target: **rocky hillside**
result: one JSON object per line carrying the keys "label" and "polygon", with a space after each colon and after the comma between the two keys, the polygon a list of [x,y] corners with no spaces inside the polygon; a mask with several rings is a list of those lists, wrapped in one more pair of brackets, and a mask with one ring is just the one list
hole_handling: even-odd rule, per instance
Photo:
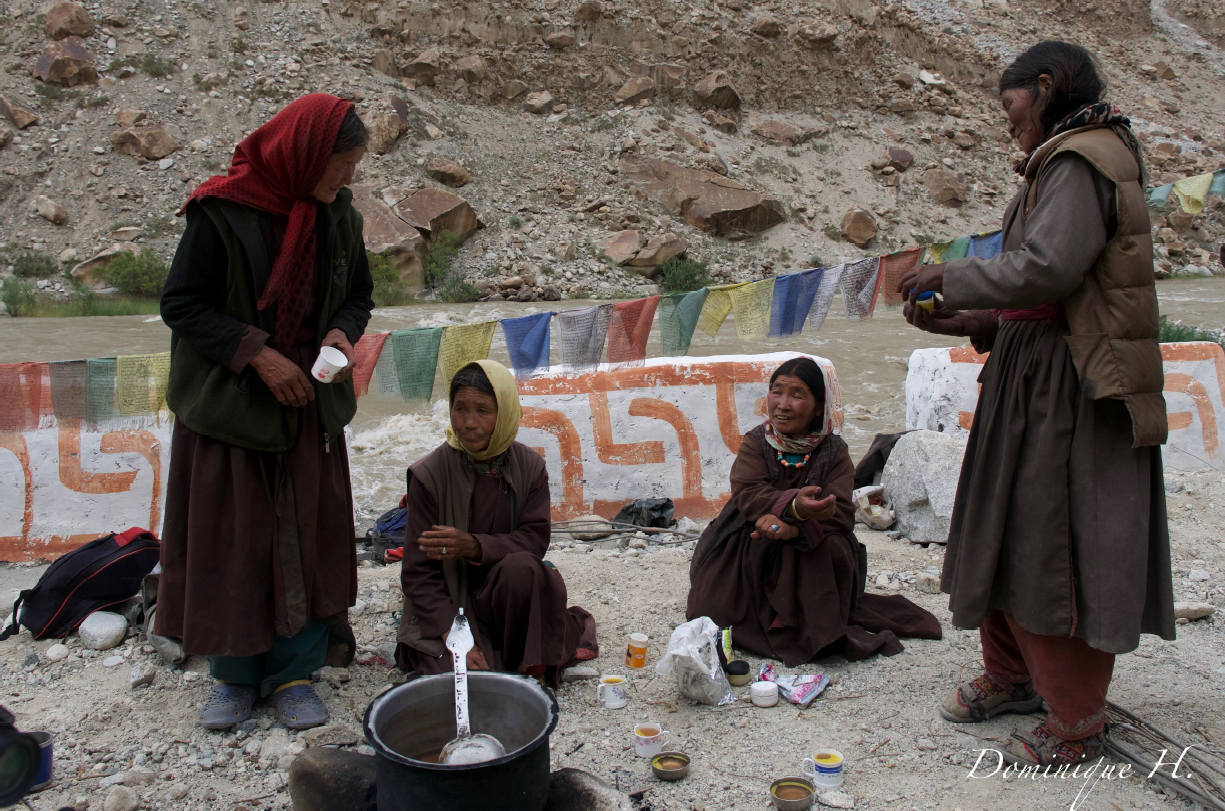
{"label": "rocky hillside", "polygon": [[[300,93],[323,91],[353,99],[376,135],[356,182],[371,249],[390,253],[407,284],[419,289],[428,253],[445,230],[463,239],[453,267],[486,296],[537,298],[632,296],[651,291],[659,263],[677,255],[708,263],[715,280],[737,280],[870,255],[995,227],[1015,186],[1015,147],[1008,139],[993,87],[1006,60],[1033,41],[1058,36],[1083,43],[1100,57],[1116,102],[1130,114],[1147,148],[1155,184],[1225,166],[1223,90],[1219,13],[1211,2],[1170,0],[1168,12],[1134,0],[1099,0],[1095,3],[913,0],[876,6],[867,0],[628,2],[556,0],[489,2],[176,2],[170,0],[48,5],[13,0],[1,25],[0,248],[11,272],[27,251],[55,258],[38,284],[46,295],[69,295],[57,267],[98,288],[100,268],[119,251],[150,247],[168,259],[182,227],[172,214],[196,183],[226,167],[234,144]],[[1203,215],[1155,212],[1161,272],[1221,273],[1222,203],[1214,197]]]}

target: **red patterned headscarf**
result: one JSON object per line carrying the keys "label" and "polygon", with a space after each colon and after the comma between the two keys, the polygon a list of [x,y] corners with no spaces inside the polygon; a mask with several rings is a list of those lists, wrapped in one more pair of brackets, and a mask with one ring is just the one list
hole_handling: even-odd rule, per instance
{"label": "red patterned headscarf", "polygon": [[258,305],[260,311],[277,305],[271,346],[282,351],[289,347],[311,303],[315,279],[316,248],[315,231],[316,200],[311,196],[329,162],[342,120],[354,104],[329,94],[310,94],[297,99],[236,146],[227,177],[214,176],[196,188],[186,202],[208,198],[226,199],[289,219],[280,250]]}

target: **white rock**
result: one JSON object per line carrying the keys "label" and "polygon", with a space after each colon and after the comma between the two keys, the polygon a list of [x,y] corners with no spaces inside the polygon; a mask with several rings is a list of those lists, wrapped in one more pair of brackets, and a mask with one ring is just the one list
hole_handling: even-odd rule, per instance
{"label": "white rock", "polygon": [[890,583],[891,578],[886,574],[879,574],[875,581],[875,585],[879,588],[888,588]]}
{"label": "white rock", "polygon": [[349,607],[349,615],[355,617],[361,616],[366,610],[366,602],[358,598],[353,606]]}
{"label": "white rock", "polygon": [[271,731],[261,744],[259,752],[260,759],[278,760],[286,755],[290,742],[287,733],[281,729],[276,729]]}
{"label": "white rock", "polygon": [[562,679],[562,683],[587,680],[599,678],[600,672],[594,668],[585,666],[573,666],[563,670]]}
{"label": "white rock", "polygon": [[112,612],[96,611],[83,621],[78,628],[78,632],[83,645],[87,648],[95,650],[107,650],[119,645],[125,637],[128,627],[127,619]]}
{"label": "white rock", "polygon": [[123,778],[123,785],[131,787],[146,785],[152,785],[156,780],[157,776],[155,772],[147,768],[141,767],[136,767],[124,773]]}
{"label": "white rock", "polygon": [[1212,616],[1216,611],[1216,607],[1208,603],[1200,602],[1177,602],[1173,605],[1176,618],[1192,620],[1196,620]]}
{"label": "white rock", "polygon": [[915,585],[918,590],[925,593],[934,594],[939,594],[941,590],[941,580],[940,576],[929,572],[918,572],[915,577]]}
{"label": "white rock", "polygon": [[184,783],[178,782],[170,786],[167,793],[170,799],[175,800],[182,800],[187,796],[190,790],[188,786]]}
{"label": "white rock", "polygon": [[883,472],[882,479],[886,498],[891,501],[897,517],[896,529],[914,543],[946,543],[948,536],[949,524],[965,449],[965,441],[941,432],[923,430],[909,433],[901,437],[893,449]]}
{"label": "white rock", "polygon": [[1197,570],[1199,569],[1189,571],[1188,579],[1194,582],[1202,582],[1210,580],[1210,573],[1205,570]]}
{"label": "white rock", "polygon": [[124,660],[122,656],[111,656],[103,660],[103,667],[112,668],[122,664]]}
{"label": "white rock", "polygon": [[52,663],[60,662],[67,658],[70,654],[68,647],[62,644],[58,643],[49,647],[45,653],[46,659]]}
{"label": "white rock", "polygon": [[854,799],[849,795],[840,791],[827,791],[820,793],[817,797],[817,802],[822,805],[829,807],[844,809],[854,809]]}
{"label": "white rock", "polygon": [[168,157],[166,158],[162,158],[158,163],[159,169],[163,171],[167,170],[174,166],[174,160]]}
{"label": "white rock", "polygon": [[576,540],[591,541],[603,539],[612,534],[610,524],[607,519],[597,515],[591,514],[574,519],[576,525],[583,528],[568,531],[569,535]]}
{"label": "white rock", "polygon": [[136,811],[140,804],[138,796],[131,789],[121,785],[116,785],[111,788],[105,799],[103,806],[103,811]]}
{"label": "white rock", "polygon": [[135,688],[144,685],[150,685],[155,681],[157,670],[152,664],[146,662],[135,665],[130,672],[129,681],[130,687]]}

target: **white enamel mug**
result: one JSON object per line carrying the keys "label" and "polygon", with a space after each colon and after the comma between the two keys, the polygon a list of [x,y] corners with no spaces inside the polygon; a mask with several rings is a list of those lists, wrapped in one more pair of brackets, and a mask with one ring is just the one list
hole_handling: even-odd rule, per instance
{"label": "white enamel mug", "polygon": [[612,709],[618,709],[623,707],[627,704],[628,696],[626,679],[619,675],[607,675],[601,677],[597,687],[597,700],[602,701],[605,708]]}
{"label": "white enamel mug", "polygon": [[659,754],[670,736],[670,732],[663,729],[661,725],[655,722],[648,721],[637,724],[634,731],[635,737],[635,748],[637,756],[645,758],[651,758]]}

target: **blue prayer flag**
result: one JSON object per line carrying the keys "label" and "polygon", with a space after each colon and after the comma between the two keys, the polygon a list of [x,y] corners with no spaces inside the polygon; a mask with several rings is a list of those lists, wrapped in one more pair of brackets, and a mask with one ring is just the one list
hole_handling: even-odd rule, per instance
{"label": "blue prayer flag", "polygon": [[784,337],[799,334],[802,330],[825,272],[824,268],[819,268],[776,277],[771,310],[769,337]]}
{"label": "blue prayer flag", "polygon": [[994,257],[1002,251],[1002,232],[996,232],[984,235],[976,235],[972,237],[969,256],[986,259]]}
{"label": "blue prayer flag", "polygon": [[553,312],[545,312],[512,319],[503,319],[501,322],[513,368],[517,377],[528,377],[539,369],[548,367],[550,362],[550,322]]}

